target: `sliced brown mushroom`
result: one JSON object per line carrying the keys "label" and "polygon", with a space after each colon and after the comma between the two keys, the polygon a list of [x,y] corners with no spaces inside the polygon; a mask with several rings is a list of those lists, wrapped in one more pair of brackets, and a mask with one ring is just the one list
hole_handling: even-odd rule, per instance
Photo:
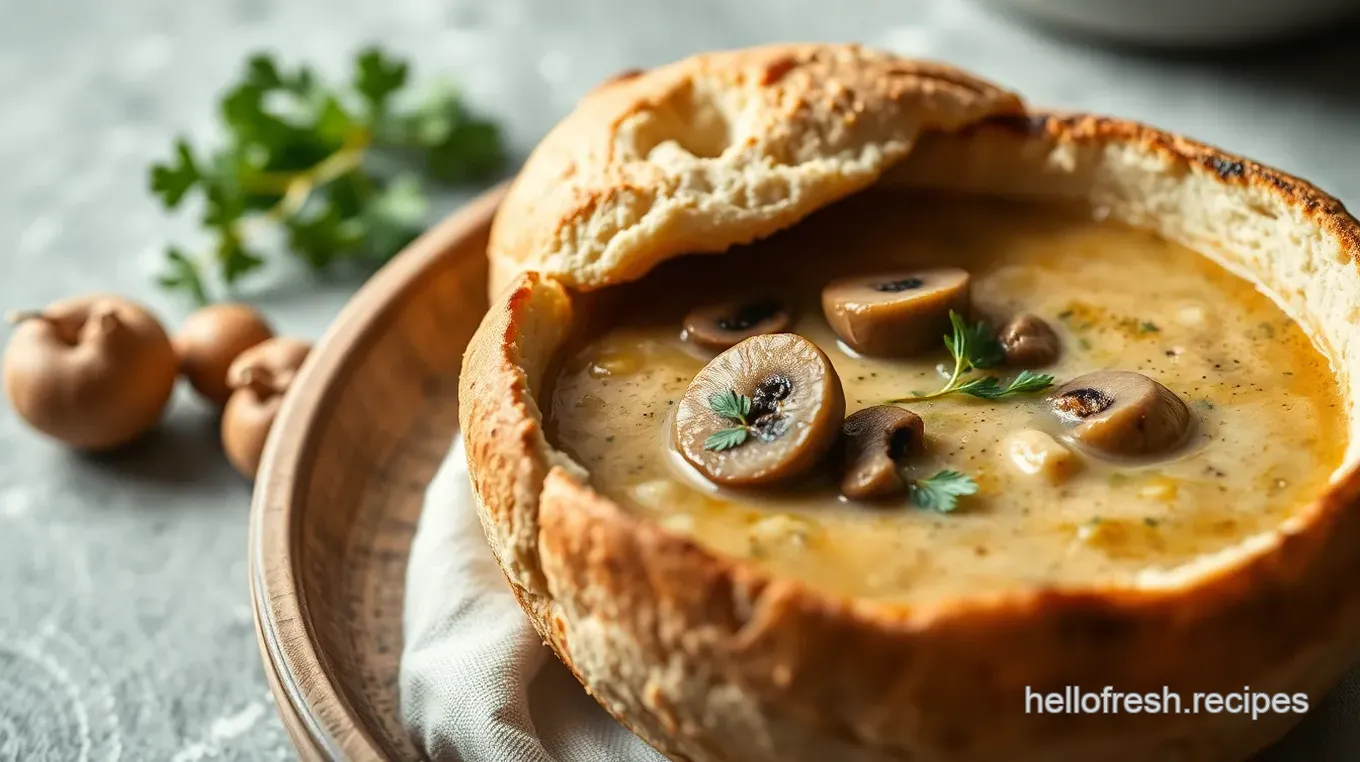
{"label": "sliced brown mushroom", "polygon": [[1073,441],[1097,453],[1112,456],[1146,456],[1169,452],[1184,441],[1191,427],[1191,415],[1186,405],[1176,394],[1152,379],[1139,373],[1124,371],[1098,371],[1078,377],[1058,388],[1047,398],[1052,411]]}
{"label": "sliced brown mushroom", "polygon": [[966,314],[969,306],[969,274],[959,268],[936,268],[840,278],[828,284],[822,294],[823,311],[830,326],[849,347],[861,354],[879,356],[904,356],[940,346],[942,337],[950,331],[949,314],[951,310]]}
{"label": "sliced brown mushroom", "polygon": [[784,332],[791,328],[794,318],[793,310],[782,300],[771,297],[761,297],[747,300],[722,302],[708,305],[691,310],[684,318],[684,337],[695,344],[714,351],[725,350],[752,336]]}
{"label": "sliced brown mushroom", "polygon": [[1060,351],[1060,342],[1056,334],[1045,320],[1033,314],[1023,313],[1012,318],[1003,328],[999,335],[999,340],[1005,352],[1007,363],[1013,366],[1025,368],[1036,368],[1050,364],[1056,360]]}
{"label": "sliced brown mushroom", "polygon": [[921,448],[923,442],[924,428],[922,419],[916,413],[891,405],[882,405],[863,409],[846,418],[842,427],[844,447],[844,471],[840,486],[843,496],[855,500],[867,500],[888,498],[904,493],[907,485],[900,472],[900,463],[906,455]]}
{"label": "sliced brown mushroom", "polygon": [[681,455],[707,478],[725,486],[758,486],[793,480],[807,473],[825,457],[837,438],[845,407],[842,384],[828,357],[813,343],[796,334],[770,334],[751,337],[715,357],[696,375],[677,407],[673,439]]}

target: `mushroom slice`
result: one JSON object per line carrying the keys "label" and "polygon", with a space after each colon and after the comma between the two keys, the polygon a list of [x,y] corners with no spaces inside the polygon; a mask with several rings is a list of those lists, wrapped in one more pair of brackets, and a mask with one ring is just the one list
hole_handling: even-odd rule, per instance
{"label": "mushroom slice", "polygon": [[827,323],[849,347],[862,354],[878,356],[905,356],[938,346],[950,329],[949,314],[951,310],[966,314],[969,304],[969,274],[959,268],[937,268],[846,277],[830,282],[822,291],[822,304]]}
{"label": "mushroom slice", "polygon": [[1050,364],[1057,359],[1060,349],[1059,339],[1048,323],[1038,316],[1028,313],[1024,313],[1014,317],[1003,328],[998,337],[1005,353],[1007,363],[1013,366],[1028,368],[1036,368]]}
{"label": "mushroom slice", "polygon": [[749,338],[715,357],[695,376],[678,405],[673,432],[674,443],[683,458],[716,484],[739,487],[767,485],[800,477],[822,461],[838,437],[845,406],[842,384],[828,357],[813,343],[796,334],[767,334]]}
{"label": "mushroom slice", "polygon": [[1139,373],[1124,371],[1098,371],[1081,376],[1059,387],[1048,399],[1053,414],[1063,425],[1073,441],[1100,454],[1111,456],[1146,456],[1167,452],[1184,441],[1190,429],[1191,417],[1188,408],[1176,394],[1152,379]]}
{"label": "mushroom slice", "polygon": [[752,336],[785,332],[793,325],[794,312],[786,302],[772,297],[760,297],[754,299],[720,302],[691,310],[684,318],[684,338],[702,347],[716,351],[725,350]]}
{"label": "mushroom slice", "polygon": [[1068,479],[1079,465],[1072,452],[1048,434],[1034,429],[1023,429],[1008,435],[1003,444],[1008,460],[1017,471],[1027,476],[1043,477],[1051,483],[1058,484]]}
{"label": "mushroom slice", "polygon": [[843,496],[856,500],[886,499],[904,493],[907,485],[899,470],[899,464],[906,455],[921,448],[923,442],[924,428],[922,419],[916,413],[891,405],[881,405],[863,409],[846,418],[842,427],[844,439],[844,471],[840,486]]}

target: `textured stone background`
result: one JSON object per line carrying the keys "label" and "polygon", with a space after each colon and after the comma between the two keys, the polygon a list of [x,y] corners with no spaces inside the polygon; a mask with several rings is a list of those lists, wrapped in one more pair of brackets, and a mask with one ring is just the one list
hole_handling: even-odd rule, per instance
{"label": "textured stone background", "polygon": [[[515,147],[524,150],[592,83],[623,68],[656,64],[698,49],[785,39],[854,39],[960,63],[1023,91],[1035,102],[1117,113],[1185,132],[1311,178],[1354,206],[1360,205],[1360,46],[1322,42],[1230,60],[1174,60],[1101,50],[1043,36],[954,0],[735,0],[650,3],[637,0],[369,0],[0,0],[0,310],[32,305],[97,288],[142,296],[172,322],[187,309],[149,286],[165,241],[193,241],[189,222],[164,218],[144,193],[145,166],[164,154],[174,133],[209,134],[215,94],[249,50],[267,46],[336,70],[359,44],[376,39],[415,58],[419,72],[455,75],[475,102],[507,120]],[[224,466],[207,411],[183,394],[160,432],[131,450],[100,458],[78,457],[34,436],[0,406],[0,760],[168,760],[289,758],[292,754],[267,695],[252,630],[244,563],[249,487]],[[294,282],[269,289],[258,298],[285,332],[317,337],[355,284]],[[1334,729],[1349,709],[1335,706],[1309,723]]]}

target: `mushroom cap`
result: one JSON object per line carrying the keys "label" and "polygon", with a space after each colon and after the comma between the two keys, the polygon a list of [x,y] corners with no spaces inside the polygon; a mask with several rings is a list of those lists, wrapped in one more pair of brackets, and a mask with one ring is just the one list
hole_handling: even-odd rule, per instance
{"label": "mushroom cap", "polygon": [[846,418],[842,426],[844,474],[841,481],[841,491],[848,499],[863,500],[887,498],[903,493],[907,485],[900,472],[899,462],[908,454],[923,447],[924,425],[920,415],[894,405],[880,405],[862,409]]}
{"label": "mushroom cap", "polygon": [[1057,389],[1047,398],[1052,411],[1073,441],[1099,454],[1120,457],[1148,456],[1169,452],[1185,441],[1191,427],[1192,419],[1189,409],[1175,393],[1143,374],[1129,371],[1098,371],[1075,378]]}
{"label": "mushroom cap", "polygon": [[1021,313],[1010,320],[1002,329],[998,335],[998,341],[1002,345],[1008,365],[1025,368],[1036,368],[1051,364],[1057,359],[1061,349],[1061,344],[1057,335],[1044,319],[1031,313]]}
{"label": "mushroom cap", "polygon": [[748,338],[758,335],[785,332],[791,328],[794,321],[794,312],[790,305],[784,300],[768,296],[759,296],[750,299],[732,300],[701,306],[690,311],[684,318],[684,337],[698,345],[711,350],[720,351],[727,349]]}
{"label": "mushroom cap", "polygon": [[224,405],[232,392],[227,380],[228,368],[241,353],[273,337],[272,328],[258,311],[247,305],[236,303],[217,303],[200,308],[186,319],[173,341],[180,365],[180,371],[201,396],[219,406]]}
{"label": "mushroom cap", "polygon": [[224,408],[221,430],[221,440],[224,451],[233,468],[248,479],[253,479],[258,471],[267,437],[282,404],[283,395],[268,390],[260,391],[246,386],[233,392]]}
{"label": "mushroom cap", "polygon": [[257,386],[262,372],[268,376],[270,386],[274,387],[275,393],[282,394],[305,360],[311,348],[310,342],[290,337],[272,337],[242,352],[231,364],[227,373],[227,382],[232,389],[239,389],[252,385]]}
{"label": "mushroom cap", "polygon": [[[836,442],[845,407],[842,384],[828,357],[812,342],[800,336],[786,333],[751,337],[715,357],[695,376],[677,407],[674,428],[674,444],[685,459],[711,481],[728,486],[756,486],[797,479],[818,464]],[[705,442],[714,432],[733,427],[736,422],[712,410],[710,400],[716,395],[730,392],[749,397],[752,402],[750,434],[742,445],[723,450],[705,449]]]}
{"label": "mushroom cap", "polygon": [[269,431],[282,404],[283,396],[312,348],[308,341],[287,337],[273,337],[241,353],[231,365],[227,374],[228,383],[233,390],[223,411],[221,440],[228,459],[236,470],[248,478],[253,478],[257,472]]}
{"label": "mushroom cap", "polygon": [[158,421],[173,391],[178,365],[171,342],[158,320],[143,305],[115,295],[99,294],[54,302],[36,317],[22,320],[15,329],[3,358],[4,387],[16,411],[33,427],[72,446],[92,450],[109,449],[135,439]]}
{"label": "mushroom cap", "polygon": [[860,354],[879,356],[905,356],[939,346],[942,337],[950,331],[949,312],[967,313],[969,305],[969,274],[960,268],[943,267],[852,276],[836,279],[825,286],[822,293],[822,306],[828,324],[847,345]]}

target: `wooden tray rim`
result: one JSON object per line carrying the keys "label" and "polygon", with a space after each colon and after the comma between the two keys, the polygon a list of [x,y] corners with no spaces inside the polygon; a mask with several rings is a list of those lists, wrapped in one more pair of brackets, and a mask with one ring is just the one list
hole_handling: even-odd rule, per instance
{"label": "wooden tray rim", "polygon": [[[268,439],[252,498],[249,536],[250,582],[253,613],[264,666],[275,696],[281,716],[303,759],[382,759],[382,752],[330,676],[328,660],[317,648],[304,589],[299,585],[296,552],[300,515],[292,509],[316,455],[315,437],[310,436],[337,393],[351,363],[371,346],[397,306],[458,240],[470,237],[489,225],[509,183],[502,183],[472,200],[417,239],[361,286],[327,329],[300,370],[293,388],[309,392],[287,394]],[[314,711],[317,706],[327,707],[327,713]]]}

